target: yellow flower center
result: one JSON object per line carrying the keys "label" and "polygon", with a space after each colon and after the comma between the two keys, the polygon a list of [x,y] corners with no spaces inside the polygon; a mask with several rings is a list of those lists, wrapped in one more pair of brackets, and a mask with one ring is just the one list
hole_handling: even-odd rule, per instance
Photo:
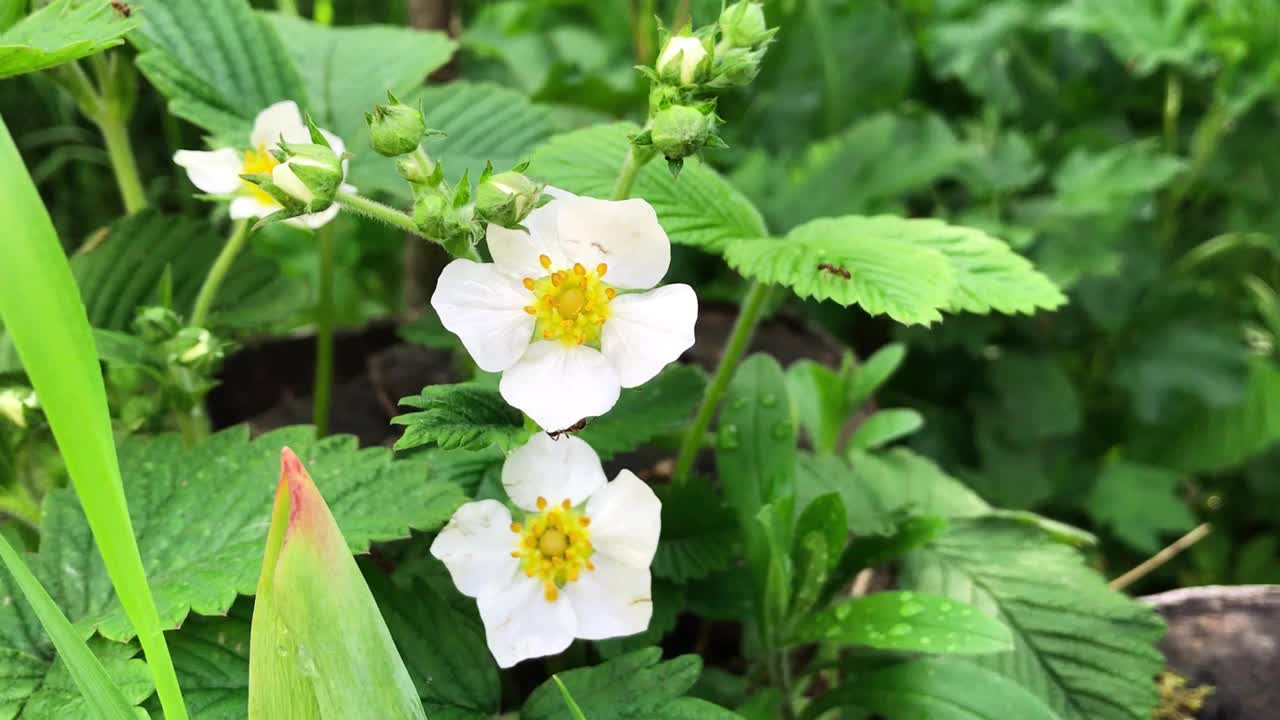
{"label": "yellow flower center", "polygon": [[595,571],[590,559],[593,553],[589,533],[590,518],[572,507],[570,500],[566,499],[559,505],[549,507],[546,498],[538,497],[537,502],[539,513],[526,518],[526,524],[512,523],[511,529],[518,537],[516,548],[510,555],[520,560],[521,569],[529,578],[538,578],[544,586],[544,596],[548,602],[556,602],[560,589],[569,583],[577,581],[583,569]]}
{"label": "yellow flower center", "polygon": [[[578,262],[569,270],[557,270],[540,279],[527,278],[523,280],[524,286],[534,294],[534,303],[525,307],[525,311],[537,319],[535,330],[544,340],[559,340],[566,345],[599,344],[602,328],[610,314],[609,302],[616,296],[616,290],[602,281],[608,267],[603,262],[591,271]],[[539,258],[543,268],[550,270],[551,262],[549,256],[543,255]]]}
{"label": "yellow flower center", "polygon": [[[242,168],[242,174],[265,174],[270,175],[272,171],[279,163],[267,150],[265,145],[260,144],[256,149],[245,150]],[[246,192],[252,195],[261,202],[268,205],[274,205],[278,204],[270,195],[257,186],[245,181],[244,188]]]}

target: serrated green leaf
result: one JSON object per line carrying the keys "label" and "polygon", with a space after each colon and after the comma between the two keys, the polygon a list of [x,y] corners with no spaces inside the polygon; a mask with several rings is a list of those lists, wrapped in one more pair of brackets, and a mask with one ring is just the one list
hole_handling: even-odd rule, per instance
{"label": "serrated green leaf", "polygon": [[[248,686],[252,603],[248,599],[239,601],[225,618],[190,616],[179,629],[166,633],[192,720],[244,720],[248,713]],[[160,718],[158,704],[153,700],[148,703],[155,718]]]}
{"label": "serrated green leaf", "polygon": [[854,450],[874,450],[909,435],[922,427],[924,423],[923,417],[917,411],[907,408],[888,408],[876,412],[865,419],[855,430],[849,441],[849,447]]}
{"label": "serrated green leaf", "polygon": [[7,593],[22,593],[21,601],[39,621],[43,631],[40,635],[28,635],[27,641],[40,644],[28,649],[46,652],[49,643],[58,650],[56,659],[26,655],[16,648],[0,651],[0,676],[12,684],[0,697],[0,716],[49,717],[66,718],[88,716],[114,720],[133,720],[135,706],[153,692],[154,685],[144,662],[130,660],[138,651],[129,645],[97,640],[87,644],[32,573],[31,569],[5,538],[0,537],[0,592],[6,606],[18,600]]}
{"label": "serrated green leaf", "polygon": [[[122,474],[141,553],[163,626],[175,627],[192,611],[207,615],[225,612],[237,595],[253,593],[260,568],[271,501],[271,480],[278,472],[278,450],[290,445],[313,469],[316,482],[332,499],[331,507],[353,552],[364,552],[371,542],[407,537],[411,528],[428,530],[440,527],[466,498],[454,484],[424,480],[423,464],[412,461],[391,462],[389,451],[381,448],[357,449],[355,437],[337,435],[316,441],[312,428],[298,427],[270,432],[250,441],[246,426],[224,430],[193,448],[184,448],[179,437],[133,438],[120,447]],[[79,551],[91,543],[90,532],[74,494],[64,490],[49,494],[41,529],[45,541],[35,562],[38,574],[71,619],[84,628],[95,628],[108,638],[123,640],[133,636],[133,629],[120,608],[98,554]]]}
{"label": "serrated green leaf", "polygon": [[933,115],[918,117],[881,113],[859,121],[840,134],[810,146],[799,166],[777,179],[782,180],[768,205],[770,218],[786,229],[818,217],[877,211],[897,210],[903,197],[909,193],[927,189],[932,183],[955,172],[973,152],[970,147],[960,142],[942,119]]}
{"label": "serrated green leaf", "polygon": [[815,720],[836,707],[854,707],[901,720],[1060,720],[1059,716],[1030,691],[999,674],[958,658],[920,658],[873,669],[848,676],[838,687],[819,698],[804,710],[803,720]]}
{"label": "serrated green leaf", "polygon": [[512,446],[525,434],[523,414],[507,404],[496,390],[473,383],[427,386],[419,395],[402,398],[398,404],[417,408],[421,411],[393,417],[391,423],[405,426],[405,432],[396,442],[395,449],[403,450],[433,443],[444,449],[458,449],[481,450],[493,444],[506,448]]}
{"label": "serrated green leaf", "polygon": [[706,374],[695,366],[673,364],[664,369],[659,375],[641,386],[624,390],[617,403],[607,414],[591,420],[579,434],[605,460],[619,453],[636,449],[658,436],[678,431],[685,425],[702,396],[706,385]]}
{"label": "serrated green leaf", "polygon": [[[872,315],[885,314],[903,324],[928,324],[941,319],[940,309],[946,307],[956,281],[949,263],[940,253],[887,238],[876,224],[868,225],[863,218],[823,218],[797,227],[782,239],[763,238],[733,241],[725,250],[725,257],[730,266],[745,276],[761,282],[786,286],[799,297],[833,301],[845,307],[856,304]],[[891,223],[890,230],[899,230],[898,225]]]}
{"label": "serrated green leaf", "polygon": [[123,43],[123,36],[138,25],[138,19],[125,16],[115,11],[107,0],[87,0],[83,2],[68,0],[55,0],[44,7],[32,13],[0,34],[0,79],[44,69],[94,54]]}
{"label": "serrated green leaf", "polygon": [[304,110],[308,107],[306,90],[296,68],[267,19],[253,11],[247,0],[222,0],[214,4],[201,0],[142,0],[142,25],[129,38],[140,47],[137,66],[154,86],[168,99],[170,112],[208,131],[219,145],[240,146],[246,143],[257,113],[279,100],[295,100]]}
{"label": "serrated green leaf", "polygon": [[1152,678],[1164,667],[1163,658],[1155,646],[1164,634],[1164,624],[1151,608],[1108,588],[1074,549],[1054,542],[1032,525],[997,519],[956,521],[948,531],[923,548],[908,555],[903,568],[902,586],[943,595],[968,603],[1005,622],[1014,633],[1015,650],[974,660],[983,666],[1004,675],[1040,697],[1065,720],[1146,720],[1159,695]]}
{"label": "serrated green leaf", "polygon": [[939,76],[957,79],[977,96],[988,100],[997,107],[1010,112],[1019,110],[1023,102],[1013,73],[1014,65],[1006,60],[993,62],[994,57],[1005,57],[1011,42],[1019,40],[1018,35],[1035,21],[1037,14],[1032,6],[1015,2],[983,3],[971,13],[957,13],[955,18],[942,18],[925,28],[927,41],[923,48]]}
{"label": "serrated green leaf", "polygon": [[710,483],[695,480],[681,485],[664,485],[656,488],[662,503],[662,533],[652,566],[654,576],[680,582],[703,578],[729,567],[735,556],[735,548],[738,542],[738,528],[733,512],[726,508]]}
{"label": "serrated green leaf", "polygon": [[1002,622],[968,605],[934,594],[908,591],[876,593],[848,599],[813,616],[796,630],[792,639],[795,643],[830,642],[886,649],[936,653],[976,655],[1007,651],[1013,648],[1011,632]]}
{"label": "serrated green leaf", "polygon": [[1147,431],[1142,439],[1142,457],[1186,472],[1199,472],[1225,469],[1243,462],[1280,441],[1280,367],[1268,359],[1256,358],[1250,362],[1250,374],[1241,403],[1229,407],[1213,409],[1171,419]]}
{"label": "serrated green leaf", "polygon": [[[701,672],[702,662],[697,656],[687,655],[659,663],[662,653],[659,648],[647,648],[614,659],[593,667],[586,667],[559,673],[560,678],[586,716],[592,720],[641,720],[645,718],[669,717],[665,709],[672,706],[682,707],[678,700],[691,688]],[[528,697],[520,712],[521,720],[563,720],[569,717],[559,687],[549,680],[541,685]]]}
{"label": "serrated green leaf", "polygon": [[1108,214],[1122,211],[1137,199],[1162,188],[1183,171],[1186,165],[1184,160],[1161,152],[1153,139],[1120,145],[1100,153],[1079,147],[1071,153],[1058,168],[1053,178],[1056,193],[1053,201],[1056,211],[1068,215],[1095,214]]}
{"label": "serrated green leaf", "polygon": [[432,578],[443,582],[434,582],[413,576],[398,586],[375,572],[366,572],[369,583],[430,718],[439,719],[491,717],[497,713],[501,696],[499,671],[486,645],[485,632],[472,602],[458,603],[461,597],[447,577]]}
{"label": "serrated green leaf", "polygon": [[[639,174],[631,196],[645,199],[654,207],[660,222],[673,242],[697,247],[713,252],[721,251],[729,241],[741,238],[759,238],[768,234],[761,215],[739,191],[699,160],[688,157],[678,178],[673,178],[663,162],[651,162]],[[578,194],[601,198],[609,198],[629,145],[629,137],[639,132],[639,128],[629,123],[598,126],[555,136],[534,151],[529,176]]]}
{"label": "serrated green leaf", "polygon": [[1207,43],[1202,23],[1197,22],[1196,13],[1198,6],[1197,0],[1073,0],[1049,12],[1047,19],[1051,24],[1080,32],[1097,34],[1106,42],[1124,64],[1139,76],[1149,75],[1165,65],[1184,70],[1193,70],[1206,60]]}
{"label": "serrated green leaf", "polygon": [[1227,407],[1240,403],[1249,371],[1249,351],[1233,324],[1212,318],[1190,318],[1183,316],[1164,324],[1148,323],[1141,334],[1116,361],[1112,376],[1114,385],[1130,394],[1136,415],[1144,422],[1153,423],[1176,414],[1177,401],[1188,395],[1211,409]]}
{"label": "serrated green leaf", "polygon": [[[148,210],[120,219],[92,247],[73,256],[70,262],[93,327],[121,331],[129,330],[137,307],[159,303],[159,289],[165,272],[170,272],[175,312],[189,314],[201,286],[225,240],[207,223]],[[236,258],[211,313],[211,323],[223,327],[247,328],[276,322],[305,306],[309,298],[304,286],[284,276],[277,263],[246,251]]]}
{"label": "serrated green leaf", "polygon": [[896,448],[885,452],[850,451],[848,460],[833,456],[819,456],[801,452],[797,457],[797,503],[805,504],[826,493],[837,492],[844,501],[850,531],[862,535],[891,533],[898,522],[898,513],[909,509],[913,514],[943,517],[971,517],[985,514],[991,507],[961,483],[945,473],[931,461],[905,448]]}
{"label": "serrated green leaf", "polygon": [[368,127],[363,115],[377,104],[385,104],[388,90],[402,98],[409,98],[429,74],[448,62],[457,46],[445,33],[382,25],[366,25],[354,27],[330,27],[289,15],[272,13],[267,15],[297,67],[309,69],[302,77],[311,103],[308,109],[316,123],[342,137],[353,156],[349,170],[350,182],[363,189],[371,186],[365,180],[380,172],[384,176],[373,184],[395,177],[394,161],[379,155],[371,149]]}
{"label": "serrated green leaf", "polygon": [[1178,492],[1184,478],[1181,473],[1164,468],[1118,460],[1105,464],[1085,503],[1090,515],[1099,523],[1107,527],[1118,537],[1136,549],[1153,554],[1162,547],[1161,534],[1187,531],[1196,524],[1195,518]]}

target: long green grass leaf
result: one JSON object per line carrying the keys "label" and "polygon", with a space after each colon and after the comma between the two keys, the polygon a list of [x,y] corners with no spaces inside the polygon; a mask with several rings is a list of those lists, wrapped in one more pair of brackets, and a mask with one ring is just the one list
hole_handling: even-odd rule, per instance
{"label": "long green grass leaf", "polygon": [[13,547],[0,534],[0,558],[21,590],[54,644],[82,694],[99,717],[105,720],[136,720],[130,704],[108,676],[106,671],[78,632],[62,612]]}
{"label": "long green grass leaf", "polygon": [[7,128],[0,117],[0,217],[5,218],[5,238],[0,244],[0,315],[37,392],[115,588],[137,632],[152,672],[168,720],[186,720],[187,714],[136,543],[126,503],[97,352],[83,304],[54,227]]}

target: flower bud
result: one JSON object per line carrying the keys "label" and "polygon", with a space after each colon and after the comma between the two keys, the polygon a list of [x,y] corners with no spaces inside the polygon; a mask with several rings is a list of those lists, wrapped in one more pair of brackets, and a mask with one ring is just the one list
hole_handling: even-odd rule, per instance
{"label": "flower bud", "polygon": [[222,360],[224,353],[223,344],[206,329],[195,327],[185,327],[167,344],[168,362],[210,374]]}
{"label": "flower bud", "polygon": [[133,322],[133,329],[136,335],[148,343],[158,343],[166,341],[178,333],[183,324],[181,319],[173,311],[161,306],[147,306],[139,309]]}
{"label": "flower bud", "polygon": [[715,120],[713,115],[706,114],[696,108],[682,105],[675,105],[659,112],[654,118],[650,134],[651,144],[669,160],[678,160],[697,153],[713,135]]}
{"label": "flower bud", "polygon": [[701,39],[692,36],[678,35],[670,38],[664,47],[655,65],[655,69],[659,77],[664,81],[684,86],[694,85],[700,80],[710,62],[709,52]]}
{"label": "flower bud", "polygon": [[772,36],[767,27],[763,8],[760,3],[749,0],[742,0],[725,8],[718,19],[722,35],[722,42],[730,47],[749,48],[768,39]]}
{"label": "flower bud", "polygon": [[537,205],[542,196],[545,184],[535,183],[520,172],[511,171],[497,174],[483,180],[477,189],[475,197],[475,214],[480,220],[507,228],[516,228]]}
{"label": "flower bud", "polygon": [[712,87],[718,88],[749,85],[758,75],[765,52],[765,47],[761,46],[757,48],[733,47],[717,52],[714,65],[711,72],[712,78],[707,84]]}
{"label": "flower bud", "polygon": [[316,144],[297,145],[286,146],[287,159],[272,169],[272,180],[276,186],[294,200],[303,205],[307,213],[322,211],[331,205],[344,176],[341,159],[328,147]]}
{"label": "flower bud", "polygon": [[370,130],[372,148],[380,154],[389,157],[395,157],[411,153],[418,148],[427,131],[425,119],[421,111],[414,107],[402,104],[388,91],[390,105],[376,105],[372,113],[365,113]]}
{"label": "flower bud", "polygon": [[37,396],[33,390],[23,387],[10,387],[0,389],[0,417],[4,417],[20,428],[27,428],[26,411],[38,407]]}

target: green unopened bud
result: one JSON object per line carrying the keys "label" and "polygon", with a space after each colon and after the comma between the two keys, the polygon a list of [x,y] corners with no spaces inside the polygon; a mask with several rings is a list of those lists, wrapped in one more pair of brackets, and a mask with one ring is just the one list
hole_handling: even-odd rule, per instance
{"label": "green unopened bud", "polygon": [[38,405],[37,396],[33,390],[23,387],[9,387],[0,390],[0,417],[4,417],[20,428],[27,428],[26,412],[35,409]]}
{"label": "green unopened bud", "polygon": [[212,373],[223,358],[225,351],[222,343],[206,329],[195,327],[185,327],[167,344],[167,359],[171,363],[196,370],[203,373]]}
{"label": "green unopened bud", "polygon": [[427,131],[425,119],[421,111],[414,107],[402,104],[394,95],[388,92],[389,105],[377,105],[371,113],[365,113],[370,130],[372,148],[380,154],[389,157],[395,157],[411,153],[418,147]]}
{"label": "green unopened bud", "polygon": [[716,54],[709,85],[717,88],[749,85],[758,74],[765,54],[765,46],[755,48],[739,47],[729,48]]}
{"label": "green unopened bud", "polygon": [[763,7],[760,3],[748,0],[743,0],[727,7],[721,14],[719,20],[723,43],[731,47],[748,48],[772,38],[772,33],[768,30]]}
{"label": "green unopened bud", "polygon": [[158,343],[166,341],[178,333],[183,324],[177,314],[167,308],[159,306],[147,306],[139,309],[133,322],[133,329],[139,337],[149,343]]}
{"label": "green unopened bud", "polygon": [[307,213],[320,212],[331,205],[344,176],[341,158],[327,146],[315,144],[290,145],[283,146],[288,159],[272,169],[272,180],[279,189],[304,206]]}
{"label": "green unopened bud", "polygon": [[510,171],[491,176],[483,181],[477,189],[475,197],[475,215],[484,222],[498,225],[507,228],[515,228],[536,208],[543,195],[545,184],[535,183],[520,172]]}
{"label": "green unopened bud", "polygon": [[710,53],[703,40],[693,36],[679,35],[670,38],[664,47],[655,65],[655,71],[661,80],[683,86],[693,85],[700,81],[705,75],[711,60]]}
{"label": "green unopened bud", "polygon": [[[659,112],[654,118],[649,134],[650,143],[669,160],[679,160],[696,153],[714,137],[715,120],[714,115],[689,106],[675,105]],[[717,138],[712,144],[719,143]]]}

